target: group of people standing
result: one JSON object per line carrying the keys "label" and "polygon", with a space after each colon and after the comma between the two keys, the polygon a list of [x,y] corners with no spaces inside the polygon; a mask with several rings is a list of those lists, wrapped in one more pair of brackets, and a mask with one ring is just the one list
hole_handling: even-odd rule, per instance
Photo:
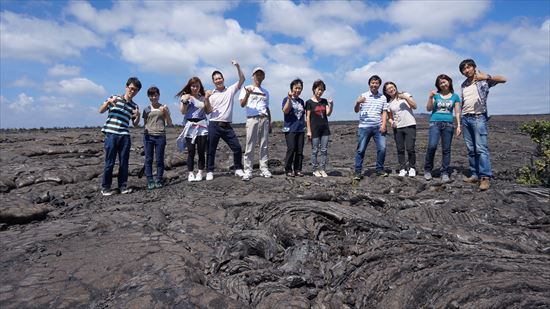
{"label": "group of people standing", "polygon": [[[266,76],[263,68],[257,67],[252,72],[252,83],[241,90],[238,98],[241,107],[246,108],[246,145],[243,164],[242,147],[231,125],[234,97],[246,79],[237,61],[231,62],[236,68],[240,80],[226,88],[222,72],[214,71],[211,76],[215,89],[206,91],[199,77],[192,77],[175,96],[180,102],[180,111],[185,117],[185,126],[177,141],[179,150],[187,149],[188,181],[213,180],[216,150],[220,139],[226,142],[233,153],[235,175],[248,182],[253,176],[254,148],[259,145],[259,168],[261,177],[272,177],[268,164],[268,138],[272,128],[269,92],[261,85]],[[475,61],[466,58],[458,67],[466,79],[461,86],[460,96],[454,92],[452,79],[444,74],[437,76],[435,83],[436,91],[431,91],[425,108],[432,112],[429,125],[429,137],[424,166],[424,178],[431,181],[435,151],[440,140],[442,145],[442,165],[440,171],[442,182],[450,182],[450,162],[452,138],[463,133],[468,152],[471,175],[463,180],[470,183],[480,183],[480,190],[487,190],[492,176],[487,140],[487,97],[490,87],[507,80],[502,76],[493,76],[477,71]],[[399,92],[396,84],[390,81],[383,84],[381,93],[382,79],[374,74],[368,79],[369,90],[358,97],[353,110],[359,114],[357,151],[355,156],[354,179],[361,180],[365,152],[370,139],[374,139],[376,146],[376,173],[380,176],[387,176],[384,166],[386,147],[385,139],[388,123],[393,130],[396,144],[399,166],[399,176],[415,177],[417,173],[415,148],[416,136],[416,122],[413,111],[418,105],[409,93]],[[284,118],[283,130],[287,146],[285,161],[285,176],[290,177],[303,177],[303,148],[307,137],[311,142],[311,156],[312,172],[315,177],[328,177],[326,170],[330,132],[328,117],[333,113],[334,101],[322,97],[327,85],[321,80],[316,80],[312,87],[312,97],[305,102],[300,97],[304,86],[302,80],[297,78],[290,83],[290,90],[282,102]],[[102,131],[105,135],[105,164],[102,182],[102,194],[107,196],[117,192],[112,189],[112,174],[117,156],[119,157],[118,190],[123,194],[133,191],[127,186],[128,172],[128,162],[131,142],[128,128],[131,120],[135,127],[139,124],[139,106],[131,100],[141,90],[141,82],[134,76],[127,81],[125,94],[111,96],[100,106],[99,113],[110,111]],[[145,162],[144,167],[148,190],[163,187],[164,153],[166,142],[166,126],[173,125],[168,107],[159,103],[160,90],[153,86],[146,91],[151,103],[143,110]],[[157,163],[157,171],[154,178],[152,169],[153,157]],[[198,169],[195,174],[194,155],[198,155]]]}

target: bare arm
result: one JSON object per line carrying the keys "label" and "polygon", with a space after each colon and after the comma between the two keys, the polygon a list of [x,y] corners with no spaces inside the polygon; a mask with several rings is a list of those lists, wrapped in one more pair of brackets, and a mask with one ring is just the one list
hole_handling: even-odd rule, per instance
{"label": "bare arm", "polygon": [[238,72],[239,80],[237,87],[239,90],[244,83],[245,79],[245,77],[241,69],[239,64],[236,60],[232,60],[232,64],[236,67]]}
{"label": "bare arm", "polygon": [[140,126],[139,125],[140,119],[140,115],[139,106],[135,105],[137,106],[136,109],[133,110],[133,114],[132,118],[134,127]]}
{"label": "bare arm", "polygon": [[484,73],[480,71],[475,74],[474,79],[475,81],[480,80],[491,80],[498,83],[505,83],[507,80],[504,76],[500,75],[492,75]]}
{"label": "bare arm", "polygon": [[306,110],[306,118],[307,136],[310,140],[312,136],[311,129],[310,118],[311,114],[311,110]]}
{"label": "bare arm", "polygon": [[109,109],[109,106],[115,106],[116,100],[116,96],[111,96],[110,98],[103,102],[104,103],[100,105],[99,109],[99,113],[103,113]]}
{"label": "bare arm", "polygon": [[361,96],[358,97],[355,103],[354,110],[357,114],[360,110],[360,108],[361,104],[365,102],[366,100],[366,98],[361,95]]}
{"label": "bare arm", "polygon": [[172,126],[173,125],[169,109],[167,105],[163,105],[162,109],[163,115],[165,119],[168,126]]}
{"label": "bare arm", "polygon": [[292,103],[291,104],[292,97],[292,93],[293,92],[289,91],[287,99],[284,106],[283,107],[282,112],[283,110],[283,113],[287,114],[291,111]]}
{"label": "bare arm", "polygon": [[456,129],[456,135],[457,137],[460,136],[461,132],[461,107],[460,102],[456,102],[455,104],[454,113],[455,111]]}
{"label": "bare arm", "polygon": [[331,115],[333,110],[333,99],[331,98],[328,99],[328,104],[326,112],[327,113],[327,117]]}
{"label": "bare arm", "polygon": [[426,107],[427,111],[429,112],[433,110],[434,104],[434,97],[436,93],[436,91],[432,90],[430,93]]}
{"label": "bare arm", "polygon": [[185,115],[187,113],[188,107],[188,102],[190,98],[190,95],[188,94],[183,94],[180,100],[180,110],[181,114]]}
{"label": "bare arm", "polygon": [[[387,125],[388,112],[385,109],[382,113],[382,121],[381,125],[380,130],[381,133],[385,133],[387,129],[386,127]],[[393,121],[393,118],[392,119]]]}
{"label": "bare arm", "polygon": [[209,90],[205,92],[204,105],[204,109],[207,114],[209,114],[211,113],[213,109],[211,103],[210,105],[209,97],[211,96],[212,92],[213,91]]}
{"label": "bare arm", "polygon": [[412,109],[416,109],[417,107],[417,105],[415,101],[412,96],[407,95],[402,93],[400,93],[399,95],[398,93],[398,98],[404,99],[408,104],[411,108]]}
{"label": "bare arm", "polygon": [[246,92],[245,96],[241,99],[240,98],[240,103],[241,107],[245,107],[247,105],[248,99],[252,91],[253,90],[246,87],[244,87],[244,91]]}

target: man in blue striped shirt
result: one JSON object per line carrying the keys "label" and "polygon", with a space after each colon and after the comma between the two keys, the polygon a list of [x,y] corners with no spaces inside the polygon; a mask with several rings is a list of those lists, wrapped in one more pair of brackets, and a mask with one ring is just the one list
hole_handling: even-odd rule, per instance
{"label": "man in blue striped shirt", "polygon": [[105,134],[104,148],[105,150],[105,163],[102,181],[102,188],[101,192],[103,196],[108,196],[116,193],[111,189],[112,181],[112,175],[117,155],[119,159],[118,186],[120,193],[125,194],[133,192],[127,185],[128,175],[128,167],[131,144],[129,129],[130,120],[132,120],[134,126],[138,126],[140,121],[139,114],[139,107],[132,99],[140,90],[142,86],[138,78],[132,77],[127,80],[125,95],[114,95],[110,97],[100,106],[99,111],[101,114],[108,110],[108,118],[101,131]]}

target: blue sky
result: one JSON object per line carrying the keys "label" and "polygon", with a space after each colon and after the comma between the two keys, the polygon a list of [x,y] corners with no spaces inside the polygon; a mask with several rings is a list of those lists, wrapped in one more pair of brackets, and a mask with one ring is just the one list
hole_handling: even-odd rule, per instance
{"label": "blue sky", "polygon": [[[327,85],[325,96],[334,98],[335,108],[331,120],[356,120],[353,104],[358,95],[368,90],[367,79],[375,73],[385,81],[395,81],[399,90],[411,93],[419,105],[418,113],[424,113],[428,94],[433,89],[436,75],[444,73],[453,78],[455,90],[459,88],[463,79],[458,70],[458,63],[465,58],[474,58],[482,72],[507,76],[508,82],[492,89],[488,102],[490,114],[550,114],[550,0],[467,1],[266,1],[260,2],[240,1],[10,1],[0,0],[0,128],[102,126],[107,116],[98,113],[98,107],[109,95],[123,93],[126,80],[131,76],[139,76],[144,88],[135,99],[142,109],[148,104],[146,89],[153,84],[161,89],[161,101],[171,107],[174,123],[183,122],[174,96],[191,76],[199,76],[208,90],[213,88],[210,75],[215,68],[224,72],[227,86],[237,80],[236,72],[229,61],[238,59],[249,82],[252,68],[259,65],[266,70],[265,87],[270,91],[273,120],[283,120],[280,105],[292,79],[299,76],[305,83],[302,98],[310,98],[312,81],[321,78]],[[245,110],[235,105],[233,122],[244,122]]]}

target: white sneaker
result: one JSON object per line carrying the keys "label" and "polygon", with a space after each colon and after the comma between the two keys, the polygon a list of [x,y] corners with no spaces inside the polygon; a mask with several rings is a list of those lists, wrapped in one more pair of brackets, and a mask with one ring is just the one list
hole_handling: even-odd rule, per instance
{"label": "white sneaker", "polygon": [[323,178],[329,177],[328,176],[328,174],[323,170],[321,170],[320,173]]}
{"label": "white sneaker", "polygon": [[237,169],[235,172],[235,176],[242,177],[245,175],[244,171],[241,169]]}
{"label": "white sneaker", "polygon": [[315,177],[323,177],[320,171],[314,171],[313,174]]}
{"label": "white sneaker", "polygon": [[209,181],[213,180],[214,176],[213,178],[213,172],[207,172],[206,176],[206,180]]}
{"label": "white sneaker", "polygon": [[189,172],[188,178],[188,182],[192,182],[195,181],[195,174],[194,176],[193,172]]}
{"label": "white sneaker", "polygon": [[252,177],[252,172],[247,170],[242,177],[242,180],[245,181],[249,181]]}
{"label": "white sneaker", "polygon": [[401,169],[399,173],[399,176],[402,177],[406,176],[407,175],[407,171],[405,169]]}
{"label": "white sneaker", "polygon": [[262,170],[260,175],[263,177],[267,178],[271,178],[272,176],[271,172],[267,169],[264,169]]}
{"label": "white sneaker", "polygon": [[416,175],[416,170],[414,168],[410,168],[408,172],[408,176],[411,177],[415,177]]}
{"label": "white sneaker", "polygon": [[202,181],[203,177],[203,171],[201,170],[199,170],[195,176],[194,181]]}

